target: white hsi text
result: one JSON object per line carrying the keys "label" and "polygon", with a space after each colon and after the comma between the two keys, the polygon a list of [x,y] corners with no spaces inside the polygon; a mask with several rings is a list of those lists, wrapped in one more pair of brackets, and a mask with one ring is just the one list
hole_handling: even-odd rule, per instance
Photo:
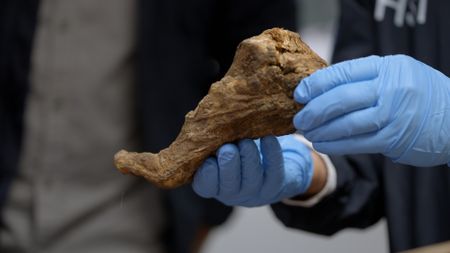
{"label": "white hsi text", "polygon": [[394,16],[393,20],[394,24],[398,27],[404,27],[405,23],[409,26],[414,26],[424,24],[426,23],[427,11],[428,0],[377,0],[376,3],[374,17],[376,21],[383,21],[385,18],[386,10],[389,8],[394,11]]}

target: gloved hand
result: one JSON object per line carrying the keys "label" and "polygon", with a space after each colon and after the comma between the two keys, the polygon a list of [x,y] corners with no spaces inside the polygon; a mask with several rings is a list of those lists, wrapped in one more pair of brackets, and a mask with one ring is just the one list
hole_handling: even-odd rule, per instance
{"label": "gloved hand", "polygon": [[450,160],[450,79],[438,71],[408,56],[399,55],[383,57],[373,56],[340,63],[318,71],[302,81],[295,91],[294,96],[296,101],[300,103],[308,103],[303,110],[294,117],[294,124],[313,144],[316,150],[323,153],[332,154],[381,153],[397,162],[417,166],[432,166],[444,164],[448,164]]}
{"label": "gloved hand", "polygon": [[312,179],[313,171],[313,164],[310,150],[291,135],[276,138],[272,136],[262,138],[260,142],[260,151],[254,141],[248,139],[240,141],[238,145],[228,144],[223,145],[217,152],[217,158],[208,158],[195,174],[192,186],[195,192],[204,198],[215,198],[225,204],[249,207],[260,206],[269,204],[304,193],[308,189]]}

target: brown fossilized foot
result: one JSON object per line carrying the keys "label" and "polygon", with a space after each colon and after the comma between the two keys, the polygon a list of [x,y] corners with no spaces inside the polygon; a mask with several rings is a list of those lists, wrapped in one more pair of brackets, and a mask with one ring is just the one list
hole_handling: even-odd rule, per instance
{"label": "brown fossilized foot", "polygon": [[325,67],[326,63],[307,46],[301,40],[298,34],[282,29],[275,28],[266,31],[260,35],[245,40],[239,45],[232,65],[225,76],[219,81],[212,85],[207,96],[202,99],[195,110],[190,112],[186,115],[185,122],[176,140],[168,147],[157,154],[147,153],[129,153],[125,151],[118,152],[115,156],[115,165],[120,171],[144,177],[158,186],[166,188],[174,188],[190,181],[195,171],[207,157],[213,155],[218,148],[225,143],[233,142],[245,138],[257,138],[269,135],[284,135],[294,132],[292,121],[293,115],[303,107],[293,101],[293,92],[298,82],[318,69]]}

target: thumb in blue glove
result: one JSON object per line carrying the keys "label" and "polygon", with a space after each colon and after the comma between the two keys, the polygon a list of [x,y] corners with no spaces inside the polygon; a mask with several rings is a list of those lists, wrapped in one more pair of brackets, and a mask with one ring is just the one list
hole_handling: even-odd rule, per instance
{"label": "thumb in blue glove", "polygon": [[261,138],[259,151],[257,143],[248,139],[240,141],[238,145],[228,144],[221,147],[217,153],[217,158],[208,158],[195,174],[192,186],[195,192],[204,198],[215,198],[225,204],[252,207],[270,204],[304,193],[311,183],[313,172],[313,166],[310,149],[294,138],[293,134],[277,138],[272,136]]}
{"label": "thumb in blue glove", "polygon": [[304,109],[295,116],[294,124],[313,144],[319,152],[331,154],[381,153],[397,162],[418,166],[432,166],[450,163],[450,79],[438,71],[408,56],[398,55],[383,57],[373,56],[340,63],[318,71],[302,81],[293,95],[298,103],[307,103]]}

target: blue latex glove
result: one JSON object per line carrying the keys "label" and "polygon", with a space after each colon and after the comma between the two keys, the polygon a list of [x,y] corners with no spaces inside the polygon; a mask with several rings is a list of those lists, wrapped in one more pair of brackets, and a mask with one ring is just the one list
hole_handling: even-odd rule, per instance
{"label": "blue latex glove", "polygon": [[240,141],[238,145],[228,144],[223,145],[217,152],[217,158],[208,158],[195,174],[192,186],[195,192],[204,198],[215,198],[225,204],[249,207],[260,206],[269,204],[304,193],[308,188],[312,180],[313,170],[311,151],[291,135],[276,138],[272,136],[262,138],[260,142],[260,152],[254,141],[248,139]]}
{"label": "blue latex glove", "polygon": [[340,63],[318,71],[309,77],[303,80],[294,93],[295,100],[300,103],[308,103],[303,110],[294,117],[294,124],[313,144],[318,151],[329,154],[381,153],[397,162],[418,166],[430,166],[448,164],[450,160],[450,79],[438,71],[408,56],[399,55],[383,57],[373,56]]}

